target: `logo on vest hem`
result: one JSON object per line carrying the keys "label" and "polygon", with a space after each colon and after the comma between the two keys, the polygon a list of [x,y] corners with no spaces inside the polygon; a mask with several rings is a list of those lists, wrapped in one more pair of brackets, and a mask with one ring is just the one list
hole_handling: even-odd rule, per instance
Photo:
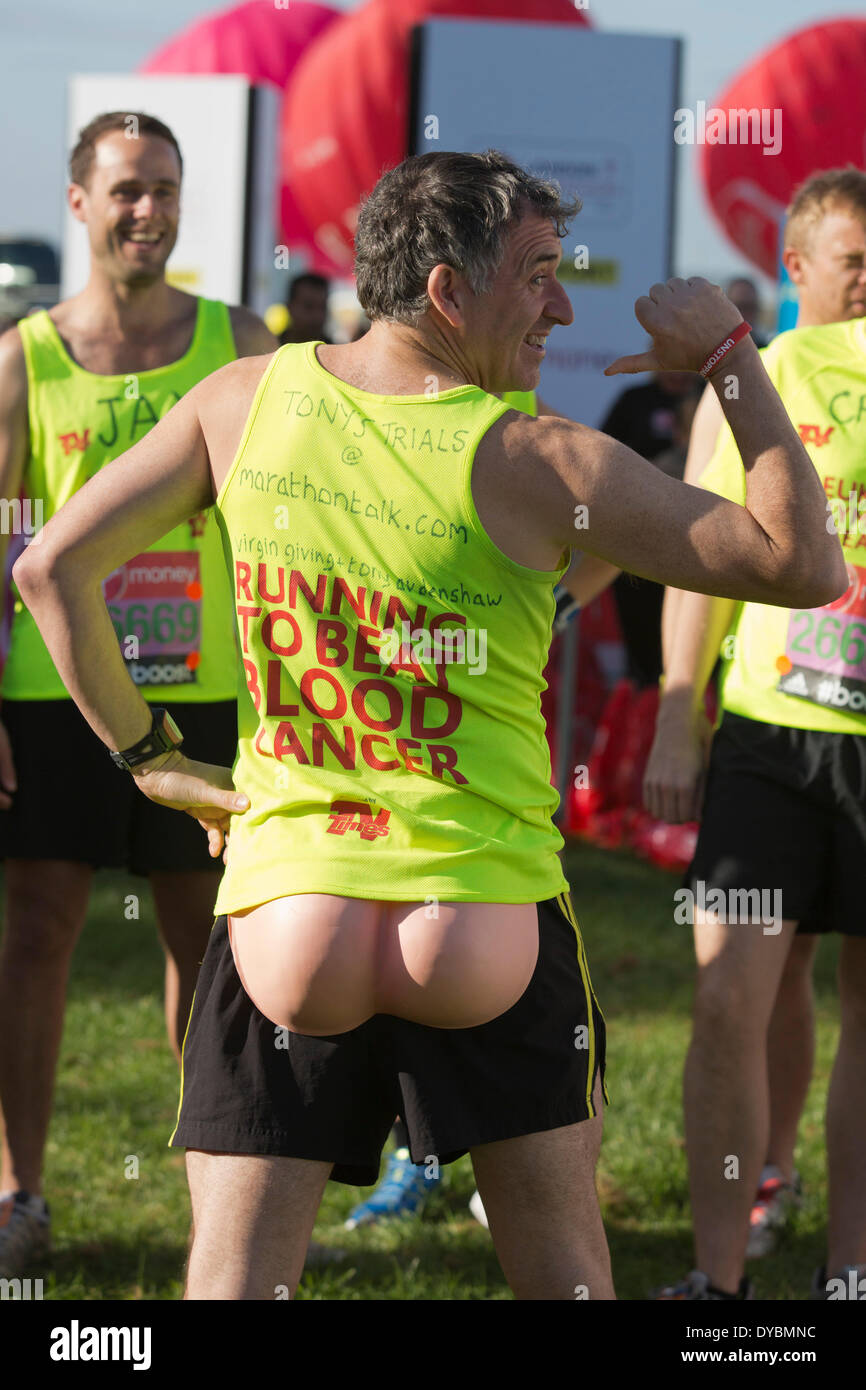
{"label": "logo on vest hem", "polygon": [[374,808],[365,802],[342,799],[332,802],[328,813],[331,823],[326,833],[344,835],[349,831],[357,831],[362,840],[371,841],[389,834],[388,825],[390,810],[382,809],[374,816]]}

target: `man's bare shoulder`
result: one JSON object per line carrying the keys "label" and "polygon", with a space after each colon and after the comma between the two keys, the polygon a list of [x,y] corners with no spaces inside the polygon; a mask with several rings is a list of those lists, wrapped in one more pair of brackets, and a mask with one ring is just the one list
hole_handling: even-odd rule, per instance
{"label": "man's bare shoulder", "polygon": [[62,337],[68,329],[76,325],[81,315],[81,304],[83,297],[81,293],[64,300],[60,300],[47,309],[48,316]]}
{"label": "man's bare shoulder", "polygon": [[226,410],[248,412],[257,389],[274,356],[273,352],[254,356],[240,357],[217,369],[199,382],[188,394],[194,398],[199,415],[215,412],[224,414]]}
{"label": "man's bare shoulder", "polygon": [[240,357],[259,355],[272,352],[279,346],[277,340],[270,332],[261,318],[244,306],[228,306],[231,325],[237,351]]}
{"label": "man's bare shoulder", "polygon": [[13,323],[0,333],[0,356],[5,365],[11,366],[16,362],[24,363],[24,354],[22,338],[18,324]]}
{"label": "man's bare shoulder", "polygon": [[506,535],[510,519],[517,518],[522,538],[532,538],[541,545],[556,547],[550,565],[537,563],[534,568],[552,568],[557,562],[556,553],[573,540],[571,515],[574,495],[583,491],[579,484],[579,467],[590,439],[604,437],[570,420],[551,415],[535,418],[514,410],[508,410],[491,426],[480,442],[473,465],[472,492],[478,512],[490,518],[499,518],[501,535]]}
{"label": "man's bare shoulder", "polygon": [[5,330],[0,336],[0,392],[5,403],[11,403],[27,400],[27,383],[26,364],[22,339],[17,323]]}
{"label": "man's bare shoulder", "polygon": [[186,407],[194,410],[208,453],[215,496],[219,492],[239,445],[257,390],[275,354],[239,358],[215,371],[196,385],[174,409]]}
{"label": "man's bare shoulder", "polygon": [[597,431],[566,418],[554,415],[542,415],[534,418],[516,410],[509,410],[497,421],[485,437],[489,444],[503,453],[510,463],[521,469],[532,466],[535,470],[549,468],[553,475],[560,476],[562,471],[588,451],[592,451],[604,437]]}
{"label": "man's bare shoulder", "polygon": [[258,388],[273,358],[273,353],[251,357],[240,358],[218,369],[202,380],[184,397],[194,409],[214,460],[223,457],[223,446],[227,440],[239,440],[248,417]]}

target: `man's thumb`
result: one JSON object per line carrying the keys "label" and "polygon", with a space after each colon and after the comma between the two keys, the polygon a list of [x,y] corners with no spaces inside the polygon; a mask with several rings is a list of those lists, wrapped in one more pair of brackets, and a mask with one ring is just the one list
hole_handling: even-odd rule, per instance
{"label": "man's thumb", "polygon": [[640,354],[620,357],[604,369],[604,375],[609,376],[617,374],[631,374],[655,370],[656,364],[649,353]]}
{"label": "man's thumb", "polygon": [[232,788],[224,789],[209,787],[207,800],[209,804],[223,807],[229,811],[241,811],[246,809],[250,806],[249,798],[243,794],[237,792]]}

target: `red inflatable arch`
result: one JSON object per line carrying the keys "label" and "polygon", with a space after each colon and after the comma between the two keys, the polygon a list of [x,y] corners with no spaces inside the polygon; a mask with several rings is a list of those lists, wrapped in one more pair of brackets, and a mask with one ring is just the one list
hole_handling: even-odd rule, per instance
{"label": "red inflatable arch", "polygon": [[711,209],[729,239],[759,268],[775,279],[777,272],[779,226],[795,187],[814,172],[850,164],[866,168],[866,19],[850,18],[819,24],[800,31],[755,59],[712,103],[724,112],[743,109],[781,111],[781,141],[778,154],[763,154],[763,143],[707,143],[701,147],[701,172]]}

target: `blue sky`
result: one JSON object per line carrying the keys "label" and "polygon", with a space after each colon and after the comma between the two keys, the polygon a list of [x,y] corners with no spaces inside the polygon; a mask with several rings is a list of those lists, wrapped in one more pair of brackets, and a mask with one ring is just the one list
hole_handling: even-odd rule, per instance
{"label": "blue sky", "polygon": [[[198,17],[226,6],[193,0],[149,0],[141,6],[110,0],[40,0],[32,4],[5,5],[0,63],[0,115],[6,137],[0,144],[0,186],[3,190],[0,233],[32,234],[60,241],[65,172],[65,84],[74,72],[121,72],[133,69],[161,43]],[[818,0],[652,0],[590,0],[590,11],[598,28],[680,36],[684,41],[681,102],[693,109],[697,100],[712,101],[730,77],[761,50],[801,27],[832,17],[863,14],[863,4],[842,3],[828,13]],[[742,260],[717,231],[705,206],[693,165],[695,150],[684,146],[680,158],[675,270],[682,274],[701,273],[718,280],[745,268]],[[330,0],[344,9],[355,9],[355,0]]]}

